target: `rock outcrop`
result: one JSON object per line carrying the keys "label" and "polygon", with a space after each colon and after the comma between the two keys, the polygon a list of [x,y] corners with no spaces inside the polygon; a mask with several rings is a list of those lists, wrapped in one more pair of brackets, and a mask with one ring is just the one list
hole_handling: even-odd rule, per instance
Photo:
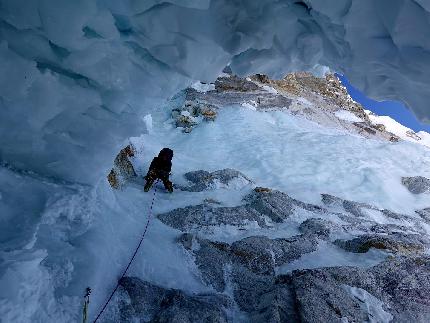
{"label": "rock outcrop", "polygon": [[120,303],[120,322],[141,322],[145,321],[156,322],[193,322],[198,323],[202,322],[223,323],[227,323],[228,320],[225,308],[229,307],[230,300],[224,295],[209,294],[189,295],[179,290],[163,288],[141,280],[135,277],[124,277],[119,282],[123,292],[125,292],[128,302],[124,300]]}
{"label": "rock outcrop", "polygon": [[[120,283],[127,299],[120,302],[120,311],[121,321],[128,322],[145,319],[151,321],[228,322],[226,311],[237,304],[242,312],[247,313],[249,322],[363,322],[367,321],[386,322],[427,322],[430,318],[430,258],[426,256],[405,256],[390,258],[376,266],[367,269],[352,267],[333,267],[303,270],[297,270],[288,275],[275,275],[275,266],[294,259],[314,249],[312,245],[303,245],[303,238],[292,239],[269,239],[265,237],[250,237],[231,244],[210,241],[185,233],[178,239],[184,248],[194,254],[196,263],[206,283],[212,286],[217,292],[209,294],[190,295],[178,290],[161,288],[132,277],[123,278]],[[225,295],[225,289],[233,287],[232,299]]]}
{"label": "rock outcrop", "polygon": [[217,114],[218,107],[210,103],[188,100],[180,107],[176,108],[172,110],[171,116],[175,123],[175,126],[183,129],[183,132],[187,133],[191,132],[193,128],[203,121],[209,122],[210,121],[215,121]]}
{"label": "rock outcrop", "polygon": [[[426,256],[418,257],[401,257],[388,260],[367,270],[350,267],[325,268],[312,270],[295,271],[288,280],[293,286],[301,320],[305,322],[356,322],[370,321],[385,322],[427,322],[430,318],[430,258]],[[378,317],[374,315],[383,315]]]}
{"label": "rock outcrop", "polygon": [[240,188],[253,183],[254,182],[242,173],[236,170],[232,169],[223,169],[212,172],[201,170],[189,172],[183,175],[191,184],[190,186],[181,186],[180,189],[186,191],[195,192],[199,192],[213,189],[221,187],[225,187],[234,186]]}
{"label": "rock outcrop", "polygon": [[219,77],[215,82],[215,90],[218,92],[234,91],[237,92],[250,92],[257,91],[260,89],[258,85],[253,82],[249,79],[241,78],[235,75],[232,75],[227,77]]}
{"label": "rock outcrop", "polygon": [[[214,90],[201,92],[193,88],[185,89],[185,99],[183,105],[172,110],[172,116],[176,126],[182,128],[184,132],[189,132],[203,120],[214,120],[220,106],[243,106],[257,111],[280,110],[285,110],[295,115],[299,115],[322,125],[349,131],[370,138],[378,138],[395,142],[399,140],[397,136],[387,131],[383,125],[372,123],[363,107],[352,99],[345,88],[334,74],[327,74],[323,79],[306,72],[298,72],[289,74],[281,80],[272,80],[265,75],[258,74],[243,78],[231,74],[220,77],[215,81]],[[347,114],[347,116],[339,116],[339,111]]]}
{"label": "rock outcrop", "polygon": [[120,150],[114,161],[114,166],[111,170],[107,177],[108,181],[113,189],[118,189],[129,179],[136,177],[137,175],[134,169],[133,165],[129,159],[135,155],[135,149],[131,144]]}
{"label": "rock outcrop", "polygon": [[416,212],[422,219],[428,223],[430,223],[430,208],[424,208],[426,209],[418,210]]}
{"label": "rock outcrop", "polygon": [[[363,203],[346,200],[327,194],[322,195],[323,206],[314,205],[297,200],[282,192],[268,188],[257,187],[244,197],[242,205],[231,207],[220,206],[216,201],[208,201],[200,205],[177,209],[157,216],[163,223],[181,231],[176,241],[194,260],[203,283],[215,291],[206,295],[189,295],[181,291],[166,289],[132,278],[121,281],[128,301],[121,302],[120,311],[124,321],[139,320],[193,322],[201,321],[214,322],[326,322],[428,322],[430,318],[430,257],[426,255],[430,242],[421,233],[423,222],[416,217],[404,215]],[[328,245],[348,255],[367,253],[371,249],[378,249],[382,259],[377,265],[360,267],[344,266],[286,271],[291,265],[320,252],[321,245]],[[262,229],[267,230],[275,225],[285,225],[286,221],[297,230],[289,236],[273,238],[256,234],[243,235],[235,241],[225,242],[212,238],[209,229],[216,229],[223,225],[242,227],[252,222]],[[199,171],[187,173],[186,177],[190,182],[192,191],[207,190],[213,178],[228,183],[242,174],[232,170],[213,172]],[[237,308],[243,317],[239,320],[225,315]],[[425,209],[416,212],[426,222],[430,213]],[[298,214],[308,218],[301,222],[294,222]],[[339,239],[346,236],[354,238]]]}
{"label": "rock outcrop", "polygon": [[412,177],[403,177],[402,180],[402,184],[407,187],[407,188],[411,193],[416,194],[426,193],[430,193],[430,179],[420,176],[416,176]]}
{"label": "rock outcrop", "polygon": [[295,73],[290,73],[280,80],[270,80],[266,75],[257,74],[251,78],[257,81],[272,86],[279,91],[292,94],[296,96],[308,96],[307,93],[312,92],[318,94],[345,110],[353,112],[358,117],[366,122],[370,122],[370,121],[362,106],[358,103],[352,100],[346,89],[334,74],[327,74],[324,79],[317,77],[307,72],[297,72]]}
{"label": "rock outcrop", "polygon": [[196,263],[203,276],[204,281],[215,288],[218,292],[223,292],[228,284],[232,285],[234,298],[242,311],[252,312],[259,306],[261,297],[272,289],[275,282],[275,270],[279,266],[297,259],[302,255],[316,250],[317,242],[316,237],[301,235],[285,239],[272,239],[262,236],[254,236],[243,239],[230,244],[202,239],[190,234],[183,234],[179,240],[186,249],[194,255]]}
{"label": "rock outcrop", "polygon": [[336,240],[334,243],[348,251],[358,253],[363,253],[368,252],[370,248],[381,249],[403,254],[418,253],[423,252],[429,244],[428,240],[417,234],[408,234],[396,232],[385,235],[365,235],[349,240]]}
{"label": "rock outcrop", "polygon": [[[222,207],[211,204],[204,204],[176,209],[167,213],[158,215],[158,219],[167,225],[171,226],[184,232],[191,231],[197,231],[204,229],[214,228],[221,225],[244,226],[253,222],[258,224],[262,228],[267,227],[268,220],[274,223],[280,223],[294,214],[296,209],[301,209],[319,214],[325,212],[321,207],[296,200],[284,193],[276,190],[269,190],[260,188],[256,188],[243,199],[245,204],[234,207]],[[196,177],[200,178],[201,173]]]}

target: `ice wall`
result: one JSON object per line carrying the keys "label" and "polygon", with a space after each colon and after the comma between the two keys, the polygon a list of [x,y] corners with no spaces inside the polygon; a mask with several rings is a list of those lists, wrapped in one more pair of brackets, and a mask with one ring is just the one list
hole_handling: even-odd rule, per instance
{"label": "ice wall", "polygon": [[430,0],[282,0],[171,0],[167,1],[149,0],[0,0],[0,161],[15,167],[73,181],[92,183],[106,173],[116,152],[126,138],[145,131],[143,116],[162,105],[163,100],[190,83],[192,79],[213,80],[229,61],[234,72],[241,74],[260,72],[279,77],[292,70],[324,71],[324,66],[347,75],[353,84],[374,98],[403,100],[423,120],[429,121],[428,103],[430,96],[427,86],[430,82]]}

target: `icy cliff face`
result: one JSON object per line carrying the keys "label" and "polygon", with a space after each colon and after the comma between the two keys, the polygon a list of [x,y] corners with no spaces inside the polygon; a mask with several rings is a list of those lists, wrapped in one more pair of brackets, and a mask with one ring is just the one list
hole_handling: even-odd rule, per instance
{"label": "icy cliff face", "polygon": [[93,183],[109,168],[107,157],[113,157],[125,138],[145,131],[142,117],[153,109],[159,108],[160,102],[191,83],[192,79],[213,80],[228,62],[238,74],[266,73],[273,77],[281,77],[292,70],[308,70],[321,73],[328,68],[346,74],[353,84],[374,98],[395,99],[405,101],[422,120],[429,120],[427,111],[429,74],[430,42],[426,31],[430,29],[430,4],[427,0],[299,1],[288,0],[242,1],[163,1],[111,0],[93,1],[41,0],[28,2],[24,0],[0,0],[0,159],[17,168],[32,170],[42,174],[80,182]]}

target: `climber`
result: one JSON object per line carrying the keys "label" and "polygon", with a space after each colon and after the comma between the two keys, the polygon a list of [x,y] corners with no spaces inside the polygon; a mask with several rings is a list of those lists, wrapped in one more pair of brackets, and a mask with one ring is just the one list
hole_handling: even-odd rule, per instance
{"label": "climber", "polygon": [[150,166],[147,174],[145,178],[146,182],[144,189],[145,192],[148,192],[151,188],[153,184],[156,179],[160,179],[163,183],[166,189],[171,193],[173,192],[173,183],[169,180],[169,176],[171,171],[172,163],[171,161],[173,157],[173,151],[168,148],[163,148],[160,152],[158,156],[153,159]]}

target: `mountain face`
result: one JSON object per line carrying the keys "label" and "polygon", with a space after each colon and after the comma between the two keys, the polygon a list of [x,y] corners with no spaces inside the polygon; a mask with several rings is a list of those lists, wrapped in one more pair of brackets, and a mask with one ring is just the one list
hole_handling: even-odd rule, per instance
{"label": "mountain face", "polygon": [[[0,312],[5,321],[67,322],[81,320],[83,291],[89,285],[92,289],[89,317],[95,317],[123,271],[150,217],[150,226],[142,246],[126,277],[119,281],[120,287],[101,318],[102,322],[160,321],[201,322],[331,322],[373,321],[380,322],[427,322],[430,317],[429,207],[430,150],[418,141],[408,140],[350,98],[342,84],[331,73],[322,78],[304,72],[288,74],[284,79],[274,80],[262,74],[240,77],[227,70],[212,83],[197,82],[181,91],[145,118],[146,133],[131,138],[115,159],[108,160],[122,183],[111,187],[105,176],[95,187],[56,179],[5,165],[0,170],[1,181],[10,189],[0,191],[2,208],[0,282],[8,292],[1,294]],[[152,159],[164,146],[174,150],[172,177],[175,187],[174,194],[167,194],[161,184],[154,185],[157,191],[143,192],[144,176]]]}
{"label": "mountain face", "polygon": [[[293,198],[284,192],[270,188],[259,187],[245,175],[232,169],[223,169],[212,172],[200,170],[184,174],[185,184],[176,186],[182,191],[200,192],[241,190],[245,194],[237,206],[228,206],[216,199],[205,199],[199,204],[178,208],[156,216],[162,223],[179,231],[174,242],[190,255],[200,279],[210,290],[203,293],[191,293],[181,290],[162,287],[137,277],[127,277],[121,280],[122,291],[116,317],[125,322],[142,319],[153,321],[267,322],[350,322],[361,321],[390,322],[426,322],[430,317],[429,298],[430,258],[426,255],[429,245],[427,208],[408,214],[378,207],[370,204],[344,199],[328,194],[322,194],[318,204],[309,203]],[[397,145],[403,139],[387,131],[387,126],[374,122],[381,120],[352,100],[334,75],[319,78],[307,73],[293,73],[277,81],[260,74],[245,78],[227,74],[217,79],[214,84],[196,84],[182,93],[182,100],[174,102],[171,124],[183,132],[183,136],[191,136],[203,128],[215,126],[224,109],[248,110],[262,114],[274,111],[288,114],[297,121],[304,119],[347,137],[356,136],[362,140]],[[423,177],[397,179],[413,194],[426,194],[429,180]]]}
{"label": "mountain face", "polygon": [[[429,133],[413,133],[383,116],[373,116],[352,100],[331,72],[341,73],[371,98],[403,101],[422,121],[429,121],[428,103],[430,6],[428,0],[266,0],[252,1],[230,0],[0,0],[0,320],[7,322],[80,322],[84,289],[92,287],[89,317],[94,318],[124,269],[148,218],[152,219],[144,245],[103,316],[102,321],[226,321],[230,322],[293,321],[429,321],[428,312],[429,148]],[[145,195],[143,178],[153,157],[165,146],[174,149],[172,180],[176,186],[173,195],[165,194],[162,185]]]}
{"label": "mountain face", "polygon": [[371,120],[361,105],[353,101],[339,80],[332,74],[327,74],[325,78],[320,78],[308,73],[293,73],[280,80],[271,80],[267,76],[259,74],[245,78],[241,78],[235,75],[226,75],[218,78],[213,85],[213,90],[200,92],[201,85],[195,85],[196,89],[191,87],[185,91],[185,101],[184,105],[174,110],[172,115],[176,120],[176,125],[183,128],[185,132],[189,132],[197,123],[195,117],[202,116],[204,120],[211,120],[215,118],[216,112],[222,106],[240,105],[257,111],[276,110],[285,110],[292,114],[331,128],[344,129],[352,133],[356,133],[368,138],[385,139],[394,142],[398,141],[399,137],[387,131],[384,125]]}

